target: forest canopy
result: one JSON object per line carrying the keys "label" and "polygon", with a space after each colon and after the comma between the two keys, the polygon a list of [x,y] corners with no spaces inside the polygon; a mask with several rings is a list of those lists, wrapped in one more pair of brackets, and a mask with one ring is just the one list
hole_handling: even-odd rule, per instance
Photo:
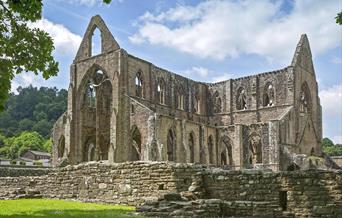
{"label": "forest canopy", "polygon": [[6,156],[8,158],[12,159],[19,156],[29,149],[45,151],[50,151],[52,143],[50,138],[53,125],[60,116],[66,111],[67,105],[67,91],[64,89],[59,90],[56,88],[41,87],[39,88],[30,86],[25,88],[20,87],[17,89],[18,93],[17,94],[11,93],[9,98],[5,106],[5,110],[0,113],[0,155]]}

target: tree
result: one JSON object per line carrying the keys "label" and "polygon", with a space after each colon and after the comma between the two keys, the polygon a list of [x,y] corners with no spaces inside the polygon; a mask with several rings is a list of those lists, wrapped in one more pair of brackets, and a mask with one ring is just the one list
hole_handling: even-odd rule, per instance
{"label": "tree", "polygon": [[336,19],[336,23],[340,25],[342,25],[342,11],[340,12],[339,12],[335,18]]}
{"label": "tree", "polygon": [[57,75],[58,69],[58,64],[51,55],[54,48],[52,38],[45,32],[37,28],[28,28],[28,22],[33,22],[41,18],[42,6],[42,1],[38,0],[0,0],[0,83],[0,110],[4,110],[4,105],[11,87],[11,81],[17,73],[18,74],[24,71],[29,71],[38,74],[40,71],[45,79]]}
{"label": "tree", "polygon": [[28,150],[32,149],[33,150],[40,150],[40,151],[44,150],[44,146],[45,141],[41,135],[39,133],[35,132],[30,132],[24,131],[26,132],[23,132],[19,135],[14,137],[8,138],[5,141],[5,147],[1,148],[2,153],[3,153],[7,152],[6,156],[9,158],[14,159],[21,156],[24,153]]}
{"label": "tree", "polygon": [[328,138],[323,138],[322,141],[322,146],[325,147],[330,147],[334,146],[334,143],[332,142],[333,141]]}
{"label": "tree", "polygon": [[[47,79],[52,76],[56,76],[58,72],[58,63],[53,59],[52,52],[54,49],[52,38],[45,32],[37,28],[28,28],[28,22],[34,22],[41,19],[43,5],[41,0],[0,0],[0,111],[4,110],[5,103],[8,98],[11,87],[11,82],[15,75],[25,71],[29,71],[35,73],[35,74],[42,73],[43,78]],[[112,0],[103,0],[104,3],[109,4]]]}

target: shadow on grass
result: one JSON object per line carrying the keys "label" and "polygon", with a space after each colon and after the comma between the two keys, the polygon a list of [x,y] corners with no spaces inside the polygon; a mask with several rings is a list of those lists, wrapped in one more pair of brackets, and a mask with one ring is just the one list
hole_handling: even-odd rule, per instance
{"label": "shadow on grass", "polygon": [[70,218],[95,218],[93,217],[105,218],[144,218],[141,216],[134,215],[132,211],[128,211],[123,209],[113,209],[93,210],[89,210],[71,209],[67,209],[65,210],[42,210],[30,212],[26,213],[27,212],[18,212],[17,214],[5,215],[0,215],[0,218],[42,218],[46,217],[51,218]]}

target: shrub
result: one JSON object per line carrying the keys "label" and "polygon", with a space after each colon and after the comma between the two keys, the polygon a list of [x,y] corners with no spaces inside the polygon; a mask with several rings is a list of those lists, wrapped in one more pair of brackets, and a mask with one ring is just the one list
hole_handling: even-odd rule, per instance
{"label": "shrub", "polygon": [[23,161],[18,162],[21,164],[19,165],[26,165],[26,163],[27,162]]}
{"label": "shrub", "polygon": [[11,160],[10,164],[12,165],[16,165],[17,163],[17,161],[13,160]]}
{"label": "shrub", "polygon": [[43,166],[43,163],[39,161],[34,161],[33,164],[35,166]]}

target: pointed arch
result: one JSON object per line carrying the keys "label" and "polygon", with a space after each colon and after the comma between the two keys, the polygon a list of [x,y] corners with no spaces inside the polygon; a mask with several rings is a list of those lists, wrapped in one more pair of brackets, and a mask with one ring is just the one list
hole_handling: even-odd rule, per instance
{"label": "pointed arch", "polygon": [[275,105],[275,89],[272,83],[271,82],[267,82],[264,88],[263,93],[263,106],[266,107],[271,107]]}
{"label": "pointed arch", "polygon": [[254,133],[252,133],[249,137],[248,143],[249,156],[248,160],[249,164],[258,164],[262,163],[263,154],[262,153],[262,149],[261,138],[258,134]]}
{"label": "pointed arch", "polygon": [[247,108],[247,98],[245,90],[243,87],[241,87],[237,90],[236,101],[236,109],[239,110],[246,110]]}
{"label": "pointed arch", "polygon": [[216,113],[220,113],[222,110],[222,101],[218,91],[215,91],[213,95],[213,100],[212,98],[213,106],[213,112]]}
{"label": "pointed arch", "polygon": [[64,157],[65,153],[65,139],[64,135],[62,135],[59,140],[58,145],[57,154],[58,152],[58,158],[60,158]]}
{"label": "pointed arch", "polygon": [[[101,33],[101,52],[103,53],[115,50],[120,49],[119,45],[116,41],[103,20],[99,15],[95,15],[97,16],[92,17],[88,26],[76,55],[75,60],[76,61],[91,57],[92,35],[95,29],[98,29]],[[106,38],[106,43],[102,43],[104,38],[105,40]]]}
{"label": "pointed arch", "polygon": [[167,138],[167,160],[170,161],[175,161],[176,159],[175,155],[176,153],[176,136],[174,131],[171,127],[168,131]]}
{"label": "pointed arch", "polygon": [[136,74],[134,81],[135,83],[135,95],[138,97],[143,98],[144,96],[144,87],[143,76],[141,71],[138,71]]}
{"label": "pointed arch", "polygon": [[220,161],[221,165],[228,165],[232,166],[233,164],[232,146],[231,140],[226,136],[223,136],[221,139],[221,150],[220,155],[221,159]]}
{"label": "pointed arch", "polygon": [[141,160],[142,144],[141,138],[141,134],[137,126],[135,124],[131,129],[131,161],[136,161]]}
{"label": "pointed arch", "polygon": [[213,164],[214,162],[214,146],[213,137],[211,134],[208,138],[208,154],[209,164]]}
{"label": "pointed arch", "polygon": [[94,56],[98,55],[102,53],[102,34],[100,29],[95,25],[90,38],[90,45],[91,43],[90,50],[90,56]]}
{"label": "pointed arch", "polygon": [[195,152],[194,154],[195,147],[194,149],[195,145],[195,137],[193,132],[192,131],[189,135],[188,141],[189,153],[190,159],[190,163],[194,163],[195,161]]}
{"label": "pointed arch", "polygon": [[185,107],[185,100],[184,96],[185,94],[183,86],[179,85],[177,89],[176,90],[176,95],[175,93],[176,99],[176,105],[177,109],[182,110],[186,109],[185,108],[184,105]]}
{"label": "pointed arch", "polygon": [[300,112],[306,113],[310,113],[312,108],[311,95],[311,93],[308,85],[307,82],[303,82],[301,86],[300,99]]}
{"label": "pointed arch", "polygon": [[163,78],[159,78],[158,80],[157,89],[156,95],[157,93],[156,99],[158,100],[159,104],[163,104],[164,106],[165,102],[166,88],[165,82]]}

